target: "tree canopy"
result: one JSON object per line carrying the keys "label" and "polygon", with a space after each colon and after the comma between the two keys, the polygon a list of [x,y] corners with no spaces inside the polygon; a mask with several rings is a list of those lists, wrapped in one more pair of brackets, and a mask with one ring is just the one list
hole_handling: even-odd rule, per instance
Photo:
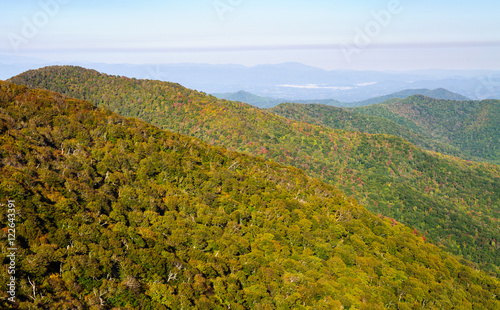
{"label": "tree canopy", "polygon": [[[197,139],[162,130],[137,119],[125,118],[87,102],[54,93],[0,82],[0,198],[15,200],[18,207],[17,233],[18,261],[17,266],[19,309],[333,309],[453,309],[499,309],[500,282],[424,240],[421,234],[389,218],[373,215],[355,201],[332,186],[308,176],[301,170],[208,145]],[[1,290],[0,306],[4,309],[13,308]],[[0,274],[1,283],[7,283],[8,272],[2,267]],[[2,229],[1,248],[6,249],[7,232]],[[5,205],[1,205],[0,222],[6,223]],[[7,253],[1,252],[3,263],[7,262]]]}
{"label": "tree canopy", "polygon": [[370,211],[392,218],[416,229],[429,240],[445,247],[451,252],[472,260],[485,270],[499,274],[500,259],[499,252],[500,228],[498,222],[500,215],[500,169],[497,165],[472,162],[434,152],[425,151],[396,136],[339,130],[288,119],[265,110],[258,109],[246,104],[224,100],[185,88],[178,84],[158,81],[130,79],[125,77],[112,76],[78,67],[58,66],[29,71],[11,79],[14,83],[25,84],[31,87],[45,88],[92,102],[97,106],[104,107],[125,116],[138,118],[167,130],[199,138],[208,143],[260,157],[304,170],[311,176],[321,179],[355,198]]}

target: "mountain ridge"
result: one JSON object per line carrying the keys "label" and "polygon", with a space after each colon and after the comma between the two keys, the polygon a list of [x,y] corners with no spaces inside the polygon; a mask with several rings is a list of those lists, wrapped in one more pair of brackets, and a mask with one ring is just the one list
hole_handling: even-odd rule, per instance
{"label": "mountain ridge", "polygon": [[[420,234],[392,220],[375,216],[330,185],[309,177],[301,170],[211,146],[197,139],[165,131],[137,119],[124,117],[96,107],[90,103],[45,90],[36,90],[0,81],[0,145],[2,181],[0,187],[1,196],[13,200],[22,211],[17,216],[17,268],[23,272],[17,274],[19,309],[88,308],[135,308],[148,309],[193,308],[207,309],[299,308],[329,309],[345,307],[356,308],[410,307],[422,304],[442,308],[467,308],[497,309],[500,304],[500,281],[461,263],[435,246],[424,241]],[[0,306],[11,308],[3,291]],[[6,246],[6,231],[2,230],[1,245]],[[2,280],[9,278],[6,268],[0,274]]]}
{"label": "mountain ridge", "polygon": [[283,103],[319,104],[329,105],[339,107],[356,107],[369,105],[373,104],[382,103],[390,99],[397,98],[403,99],[415,95],[424,95],[424,96],[436,99],[455,100],[469,100],[467,97],[454,93],[442,88],[438,88],[433,90],[427,89],[408,89],[382,96],[368,99],[363,101],[353,102],[343,102],[333,99],[305,100],[293,100],[259,96],[243,90],[233,93],[212,93],[216,98],[244,102],[260,108],[271,108]]}
{"label": "mountain ridge", "polygon": [[500,141],[499,123],[500,113],[500,101],[496,100],[471,101],[439,100],[419,95],[415,95],[402,99],[394,98],[381,103],[363,107],[343,108],[313,104],[281,104],[269,110],[274,113],[292,119],[337,129],[352,130],[376,134],[391,134],[405,139],[425,149],[480,162],[500,163],[500,152],[498,148]]}
{"label": "mountain ridge", "polygon": [[[66,64],[86,67],[110,74],[145,79],[152,79],[166,81],[174,81],[190,88],[209,93],[226,93],[244,90],[257,95],[266,97],[283,98],[292,101],[296,99],[319,100],[334,98],[344,102],[356,102],[411,88],[444,88],[461,94],[473,99],[500,98],[498,91],[495,87],[500,77],[500,71],[488,70],[426,70],[401,72],[392,71],[327,70],[299,64],[294,65],[266,64],[256,66],[201,64],[194,63],[146,64],[109,64],[88,62]],[[25,63],[20,66],[0,64],[0,79],[6,79],[30,69],[42,67],[37,63]],[[47,63],[43,66],[54,65],[61,65],[61,63]],[[314,84],[314,88],[307,87]]]}
{"label": "mountain ridge", "polygon": [[386,134],[400,137],[424,149],[438,152],[459,157],[463,154],[457,148],[445,143],[439,142],[424,134],[415,130],[378,115],[371,115],[360,113],[355,110],[320,104],[283,103],[268,110],[286,118],[326,127],[350,131],[356,131],[373,134]]}
{"label": "mountain ridge", "polygon": [[440,100],[418,95],[403,99],[393,99],[385,103],[356,108],[352,110],[362,114],[382,117],[436,140],[460,149],[464,157],[468,159],[490,162],[500,164],[500,100],[494,100],[470,101]]}
{"label": "mountain ridge", "polygon": [[239,91],[234,93],[212,93],[212,95],[220,99],[224,99],[234,101],[238,101],[252,105],[261,108],[270,108],[280,104],[285,101],[275,98],[258,96],[243,90]]}
{"label": "mountain ridge", "polygon": [[487,270],[498,272],[499,260],[496,240],[500,239],[498,223],[500,170],[498,166],[471,162],[422,150],[400,138],[381,134],[376,135],[338,130],[290,120],[245,104],[224,100],[185,88],[177,84],[104,75],[97,72],[74,67],[52,67],[41,70],[29,71],[11,80],[17,83],[24,83],[32,87],[45,87],[58,92],[88,100],[128,116],[137,117],[165,129],[199,138],[208,143],[226,147],[232,150],[251,154],[306,170],[309,175],[317,177],[339,188],[347,194],[355,197],[372,212],[380,213],[412,226],[423,232],[427,238],[455,253],[471,259]]}
{"label": "mountain ridge", "polygon": [[470,100],[469,98],[442,88],[432,89],[434,90],[426,89],[408,89],[397,92],[383,96],[378,97],[358,102],[352,103],[352,106],[364,106],[383,102],[394,98],[405,99],[414,95],[423,95],[423,96],[435,99],[453,100],[458,101]]}

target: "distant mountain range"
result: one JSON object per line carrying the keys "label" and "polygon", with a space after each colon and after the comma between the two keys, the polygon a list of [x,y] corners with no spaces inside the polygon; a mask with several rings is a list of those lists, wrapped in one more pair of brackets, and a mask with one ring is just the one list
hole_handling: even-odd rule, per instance
{"label": "distant mountain range", "polygon": [[393,98],[398,98],[403,99],[415,95],[422,95],[431,98],[449,100],[469,100],[469,98],[442,88],[432,90],[428,89],[409,89],[383,96],[373,98],[357,102],[343,102],[333,99],[303,100],[281,99],[266,97],[262,97],[242,90],[234,93],[217,93],[211,94],[218,98],[243,102],[262,108],[270,108],[282,103],[290,102],[308,104],[318,104],[329,105],[339,107],[349,107],[364,106],[383,102]]}
{"label": "distant mountain range", "polygon": [[287,100],[273,98],[258,96],[242,90],[234,93],[213,93],[212,95],[220,99],[224,99],[233,101],[237,101],[250,104],[257,107],[264,108],[270,108],[280,104],[281,103],[287,102]]}
{"label": "distant mountain range", "polygon": [[431,90],[429,89],[409,89],[383,96],[377,97],[362,101],[353,103],[348,105],[355,106],[365,106],[373,104],[381,103],[394,98],[404,99],[411,96],[416,95],[420,95],[435,99],[452,100],[471,100],[464,96],[447,90],[442,88],[441,88]]}
{"label": "distant mountain range", "polygon": [[[430,89],[443,88],[471,99],[491,99],[500,98],[500,71],[476,70],[461,71],[457,70],[427,70],[403,72],[358,71],[350,70],[326,70],[297,63],[269,64],[250,67],[239,65],[220,65],[185,63],[173,64],[112,64],[90,63],[66,63],[70,65],[78,65],[115,75],[126,76],[132,78],[148,79],[175,82],[189,88],[213,94],[233,93],[242,90],[258,96],[288,101],[307,100],[333,100],[343,102],[358,102],[408,89]],[[55,64],[27,58],[0,55],[0,79],[7,79],[27,70]]]}

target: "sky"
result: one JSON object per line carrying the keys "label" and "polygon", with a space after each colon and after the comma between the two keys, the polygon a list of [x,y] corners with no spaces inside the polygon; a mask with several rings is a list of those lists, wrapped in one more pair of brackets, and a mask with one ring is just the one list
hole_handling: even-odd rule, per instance
{"label": "sky", "polygon": [[500,69],[500,0],[463,1],[459,0],[272,0],[146,0],[142,1],[120,0],[38,0],[11,1],[0,0],[0,64],[3,57],[30,57],[52,62],[68,63],[74,62],[131,63],[181,63],[242,64],[248,66],[288,62],[297,62],[326,69],[385,70],[456,69]]}

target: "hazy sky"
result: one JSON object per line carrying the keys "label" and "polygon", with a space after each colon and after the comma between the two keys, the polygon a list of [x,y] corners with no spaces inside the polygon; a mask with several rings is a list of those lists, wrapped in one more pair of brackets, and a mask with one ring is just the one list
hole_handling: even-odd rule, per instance
{"label": "hazy sky", "polygon": [[114,63],[169,63],[184,62],[207,63],[232,63],[250,65],[269,63],[298,62],[328,69],[357,69],[398,70],[439,68],[448,69],[500,69],[500,0],[432,0],[188,0],[180,1],[158,0],[142,1],[120,0],[66,0],[12,1],[0,0],[0,54],[24,56],[64,62],[86,61]]}

